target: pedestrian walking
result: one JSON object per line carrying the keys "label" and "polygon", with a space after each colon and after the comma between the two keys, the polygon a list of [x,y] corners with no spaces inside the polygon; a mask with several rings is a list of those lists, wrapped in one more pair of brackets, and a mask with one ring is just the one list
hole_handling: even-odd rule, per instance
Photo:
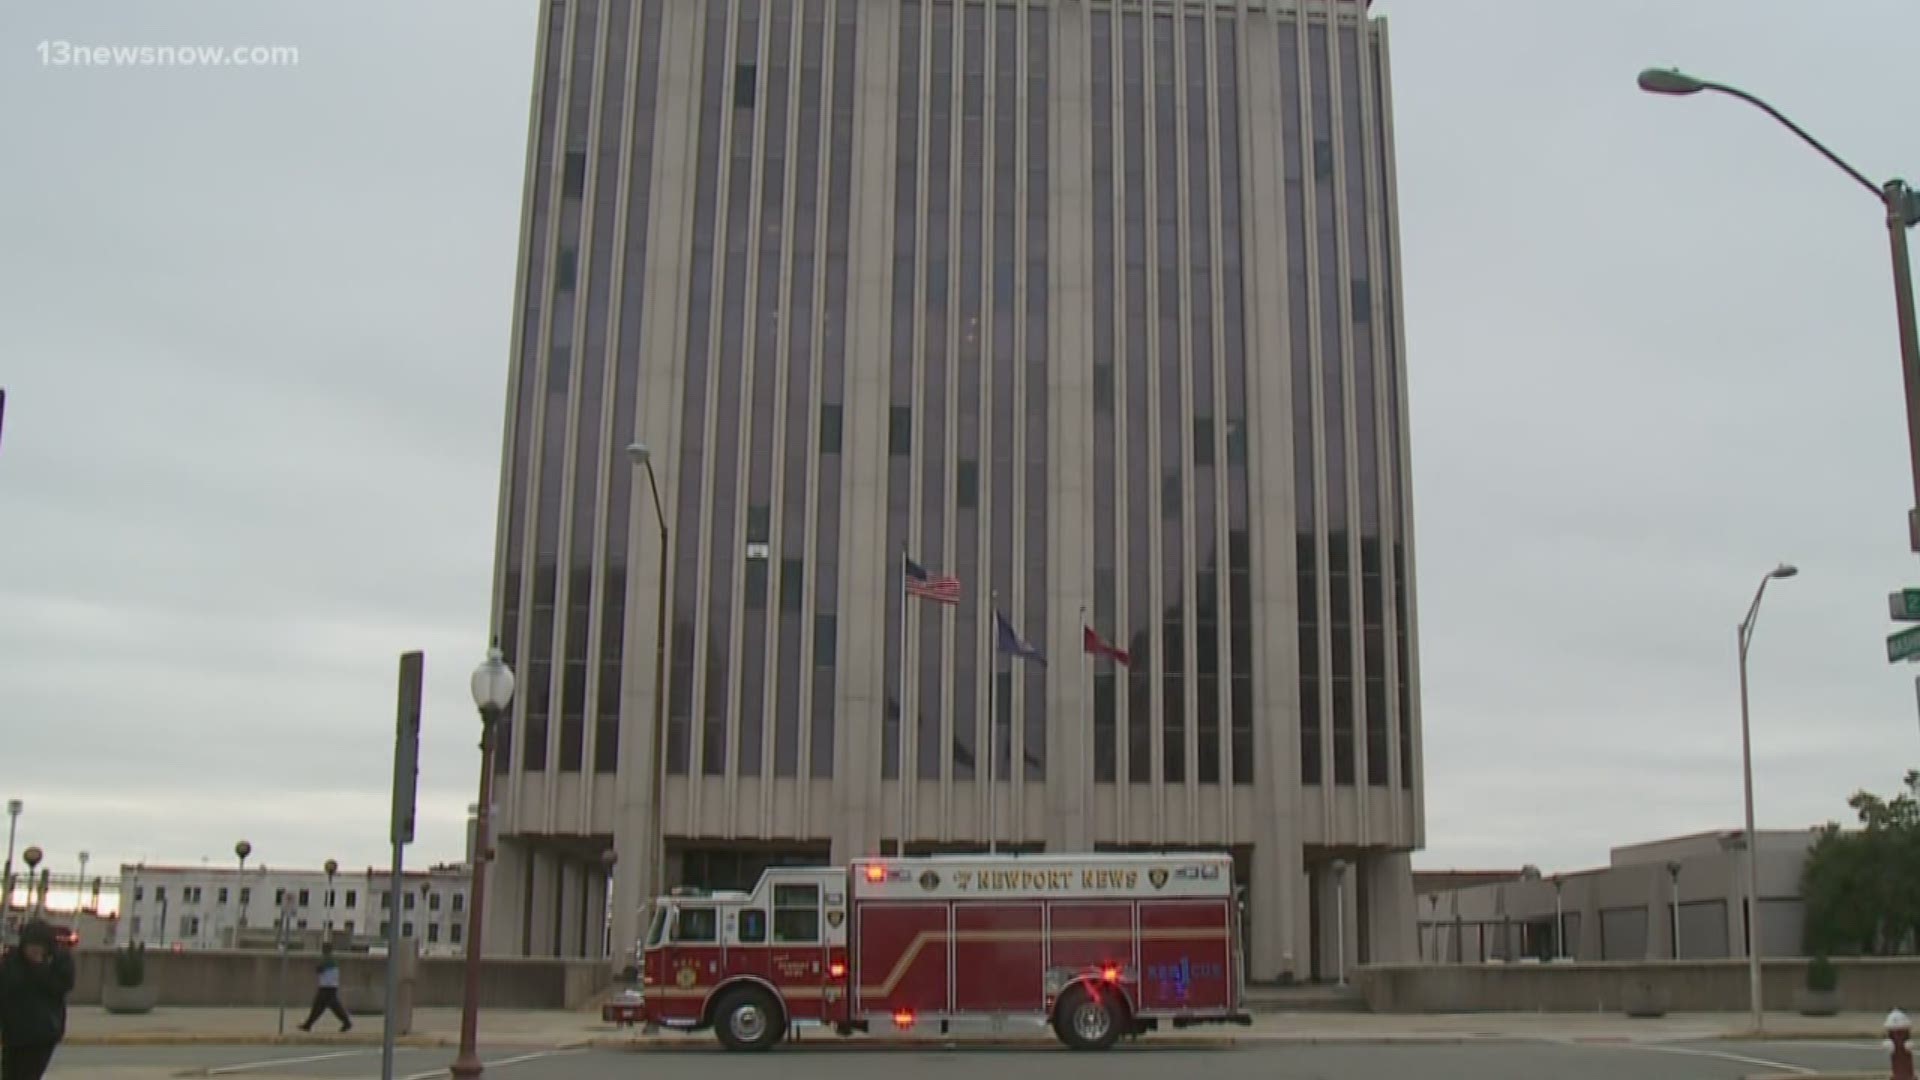
{"label": "pedestrian walking", "polygon": [[35,918],[20,928],[17,947],[0,960],[0,1044],[0,1080],[41,1080],[66,1031],[66,998],[74,987],[74,967],[70,955],[58,943],[52,926]]}
{"label": "pedestrian walking", "polygon": [[340,971],[330,943],[323,943],[321,947],[321,958],[316,970],[316,989],[309,1016],[300,1026],[302,1031],[311,1031],[314,1023],[325,1013],[329,1011],[341,1022],[340,1032],[345,1032],[352,1029],[352,1022],[339,997]]}

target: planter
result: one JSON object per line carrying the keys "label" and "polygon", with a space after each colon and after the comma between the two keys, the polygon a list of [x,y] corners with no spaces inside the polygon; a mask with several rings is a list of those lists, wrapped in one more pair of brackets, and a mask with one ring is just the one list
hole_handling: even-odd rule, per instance
{"label": "planter", "polygon": [[110,980],[102,989],[102,1004],[106,1011],[112,1014],[125,1015],[143,1014],[150,1012],[156,1007],[158,999],[157,986],[147,984],[124,987]]}
{"label": "planter", "polygon": [[1656,1018],[1664,1016],[1669,1008],[1668,995],[1664,989],[1647,982],[1636,982],[1628,986],[1623,993],[1623,1010],[1629,1018]]}
{"label": "planter", "polygon": [[1840,998],[1837,990],[1813,990],[1802,987],[1794,992],[1794,1008],[1803,1016],[1822,1017],[1838,1015],[1840,1009]]}

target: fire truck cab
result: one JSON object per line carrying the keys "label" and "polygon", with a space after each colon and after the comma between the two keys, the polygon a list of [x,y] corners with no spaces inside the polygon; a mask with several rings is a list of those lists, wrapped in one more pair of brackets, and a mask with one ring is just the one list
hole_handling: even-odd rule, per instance
{"label": "fire truck cab", "polygon": [[1203,853],[1036,856],[949,856],[865,859],[843,868],[769,868],[752,892],[678,891],[656,902],[642,946],[642,992],[635,1018],[651,1029],[712,1030],[728,1049],[762,1050],[805,1027],[908,1037],[1051,1030],[1074,1049],[1099,1049],[1162,1024],[1245,1023],[1237,907],[1229,855]]}

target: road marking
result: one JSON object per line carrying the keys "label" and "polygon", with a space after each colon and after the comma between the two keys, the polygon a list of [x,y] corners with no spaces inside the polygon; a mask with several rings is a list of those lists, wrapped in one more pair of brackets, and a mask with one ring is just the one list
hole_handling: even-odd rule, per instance
{"label": "road marking", "polygon": [[1816,1075],[1819,1070],[1803,1066],[1724,1052],[1665,1045],[1641,1044],[1629,1044],[1628,1048],[1645,1052],[1662,1053],[1711,1058],[1775,1069],[1798,1075]]}
{"label": "road marking", "polygon": [[[550,1057],[571,1055],[583,1052],[585,1048],[573,1048],[571,1049],[549,1050],[483,1062],[485,1068],[498,1068]],[[401,1078],[401,1080],[437,1080],[450,1075],[450,1069],[445,1067],[430,1071],[414,1074]]]}
{"label": "road marking", "polygon": [[204,1071],[206,1076],[217,1076],[257,1070],[265,1067],[312,1063],[371,1053],[371,1050],[355,1049],[290,1058],[280,1058],[209,1068]]}

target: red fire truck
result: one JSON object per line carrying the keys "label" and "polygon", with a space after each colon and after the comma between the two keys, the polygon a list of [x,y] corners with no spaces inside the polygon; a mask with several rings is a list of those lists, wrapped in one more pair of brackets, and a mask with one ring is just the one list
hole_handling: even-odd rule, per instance
{"label": "red fire truck", "polygon": [[752,892],[677,892],[657,902],[643,946],[641,1001],[607,1014],[646,1025],[647,1029],[712,1030],[729,1050],[764,1050],[801,1027],[914,1036],[1051,1030],[1072,1049],[1105,1049],[1123,1035],[1202,1023],[1246,1023],[1232,862],[1225,854],[954,856],[866,859],[845,868],[768,869]]}

